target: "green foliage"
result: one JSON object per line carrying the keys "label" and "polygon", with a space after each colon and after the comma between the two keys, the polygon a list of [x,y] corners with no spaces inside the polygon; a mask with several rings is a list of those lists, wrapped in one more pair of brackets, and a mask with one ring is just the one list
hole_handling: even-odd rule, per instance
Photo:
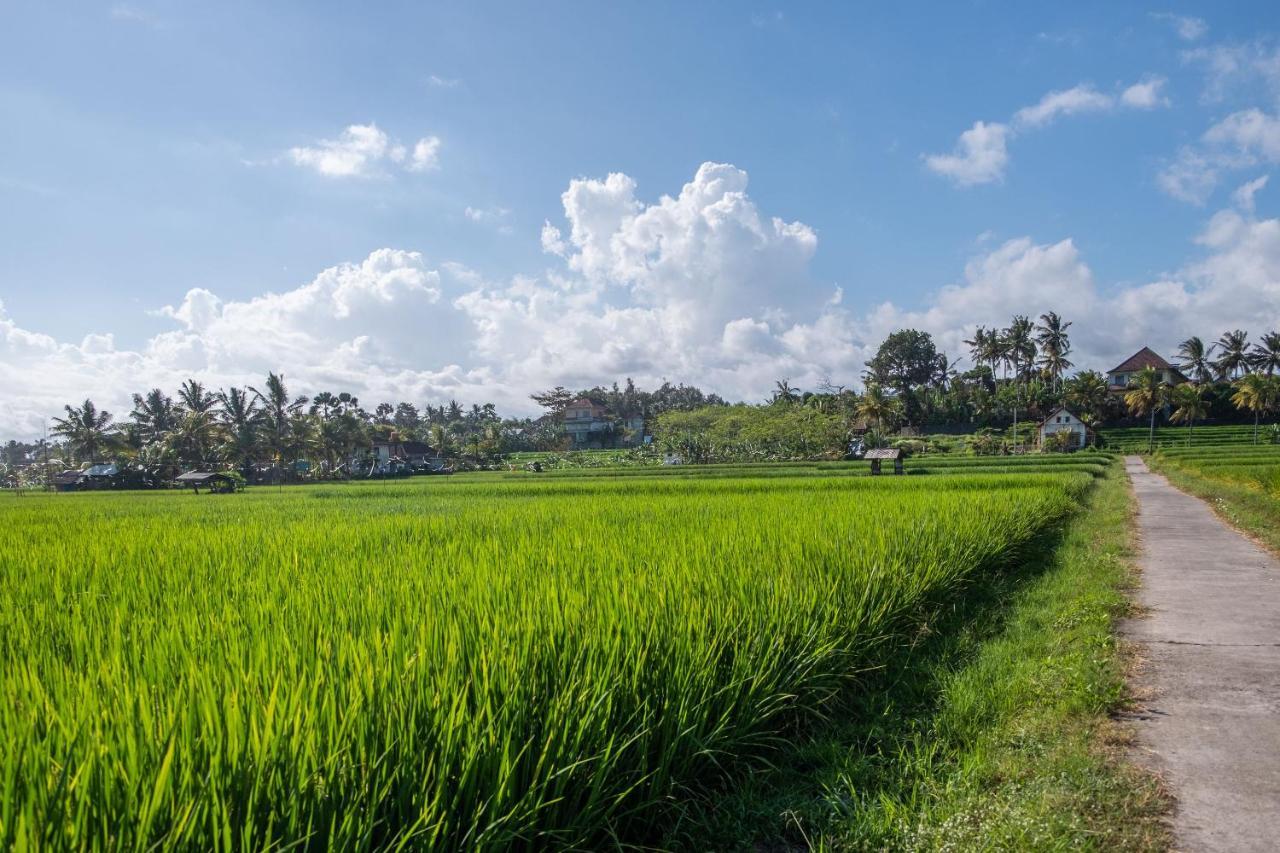
{"label": "green foliage", "polygon": [[686,412],[672,411],[659,415],[654,426],[655,439],[663,449],[682,454],[686,460],[700,462],[737,461],[758,461],[787,458],[837,457],[843,454],[848,441],[847,421],[838,413],[827,413],[811,407],[791,405],[756,406],[739,404],[732,406],[709,406]]}
{"label": "green foliage", "polygon": [[1073,432],[1066,430],[1060,430],[1049,434],[1045,437],[1043,449],[1046,452],[1062,453],[1070,451],[1076,446],[1073,442],[1075,435]]}
{"label": "green foliage", "polygon": [[968,438],[967,442],[970,452],[977,456],[992,456],[1005,454],[1008,452],[1007,443],[1002,437],[995,434],[991,429],[981,430]]}

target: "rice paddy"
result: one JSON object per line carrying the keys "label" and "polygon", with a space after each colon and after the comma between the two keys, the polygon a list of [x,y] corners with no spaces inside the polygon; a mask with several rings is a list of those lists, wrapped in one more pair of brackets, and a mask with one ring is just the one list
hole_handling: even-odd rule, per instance
{"label": "rice paddy", "polygon": [[917,632],[928,609],[992,572],[1016,570],[1021,554],[1072,513],[1109,458],[1080,456],[919,460],[909,477],[866,477],[862,466],[786,465],[599,475],[483,475],[363,484],[252,490],[235,496],[140,493],[6,496],[0,504],[0,844],[10,847],[241,849],[283,847],[497,849],[651,843],[673,798],[721,779],[726,768],[770,754],[800,724],[820,720],[835,698]]}
{"label": "rice paddy", "polygon": [[[1172,450],[1189,447],[1205,448],[1214,447],[1235,447],[1255,444],[1255,431],[1252,424],[1238,425],[1188,426],[1166,425],[1158,426],[1154,432],[1154,450]],[[1099,433],[1108,451],[1118,453],[1146,453],[1151,445],[1151,437],[1147,426],[1102,428]]]}

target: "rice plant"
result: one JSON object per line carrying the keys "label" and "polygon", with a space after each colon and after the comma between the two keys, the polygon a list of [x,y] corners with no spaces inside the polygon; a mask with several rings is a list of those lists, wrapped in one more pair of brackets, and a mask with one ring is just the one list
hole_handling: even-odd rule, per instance
{"label": "rice plant", "polygon": [[33,495],[0,503],[0,843],[7,847],[138,849],[387,848],[498,849],[644,843],[674,796],[717,779],[725,766],[768,753],[794,724],[817,717],[893,644],[909,637],[926,611],[981,574],[1015,566],[1021,549],[1072,511],[1101,459],[1080,465],[1011,467],[996,473],[874,478],[813,470],[804,476],[505,478],[498,476],[255,491],[226,497],[161,494]]}

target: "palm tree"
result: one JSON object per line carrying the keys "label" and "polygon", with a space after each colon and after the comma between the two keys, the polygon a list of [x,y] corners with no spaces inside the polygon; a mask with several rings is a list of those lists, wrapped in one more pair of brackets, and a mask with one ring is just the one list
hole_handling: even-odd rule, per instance
{"label": "palm tree", "polygon": [[54,418],[52,434],[63,438],[77,456],[92,463],[98,462],[100,452],[110,443],[111,437],[109,430],[113,422],[112,415],[106,411],[99,411],[91,400],[86,399],[80,407],[64,406],[66,418]]}
{"label": "palm tree", "polygon": [[1013,369],[1015,380],[1021,381],[1035,362],[1037,350],[1033,337],[1034,325],[1026,315],[1014,315],[1010,326],[1003,335],[1005,358]]}
{"label": "palm tree", "polygon": [[976,365],[988,365],[993,381],[995,376],[997,368],[1004,359],[1005,353],[1001,334],[997,329],[987,330],[980,326],[975,331],[973,339],[963,342],[970,346],[970,356]]}
{"label": "palm tree", "polygon": [[324,419],[328,419],[335,409],[339,408],[339,402],[333,393],[327,391],[323,391],[318,393],[312,397],[310,410],[312,414],[318,414]]}
{"label": "palm tree", "polygon": [[1235,384],[1236,390],[1231,399],[1232,403],[1239,409],[1253,412],[1255,420],[1253,442],[1257,444],[1259,420],[1262,414],[1274,408],[1280,393],[1280,381],[1275,377],[1254,373],[1249,373],[1237,380]]}
{"label": "palm tree", "polygon": [[178,393],[179,404],[186,412],[202,414],[211,412],[217,403],[218,399],[216,395],[209,392],[203,384],[194,379],[188,379],[181,386]]}
{"label": "palm tree", "polygon": [[158,387],[149,391],[146,395],[134,394],[133,399],[134,408],[130,416],[136,426],[136,434],[143,445],[162,441],[166,435],[176,427],[180,414],[172,399]]}
{"label": "palm tree", "polygon": [[1203,399],[1200,387],[1192,383],[1184,383],[1173,388],[1169,396],[1169,400],[1175,408],[1170,418],[1173,423],[1184,423],[1188,426],[1187,445],[1191,445],[1193,426],[1196,421],[1204,418],[1208,409],[1207,402]]}
{"label": "palm tree", "polygon": [[1094,423],[1099,422],[1105,417],[1111,398],[1106,378],[1095,370],[1086,370],[1079,373],[1065,384],[1065,397],[1068,403],[1082,413],[1087,413]]}
{"label": "palm tree", "polygon": [[1154,421],[1157,410],[1166,402],[1168,386],[1161,381],[1160,375],[1154,368],[1146,367],[1141,370],[1131,379],[1124,399],[1131,413],[1137,416],[1150,416],[1149,438],[1149,452],[1154,451]]}
{"label": "palm tree", "polygon": [[213,410],[187,411],[179,419],[174,429],[167,434],[163,443],[172,448],[174,455],[179,462],[202,468],[210,459],[210,450],[214,443],[217,427]]}
{"label": "palm tree", "polygon": [[775,382],[776,387],[772,396],[771,403],[785,406],[793,403],[800,399],[800,395],[798,391],[790,386],[788,378]]}
{"label": "palm tree", "polygon": [[970,359],[976,365],[988,365],[994,377],[996,367],[1001,358],[1000,347],[1000,336],[997,330],[987,330],[982,326],[978,326],[975,330],[972,339],[963,341],[969,348]]}
{"label": "palm tree", "polygon": [[282,375],[268,373],[265,393],[253,387],[249,388],[260,405],[263,442],[277,462],[287,456],[291,445],[290,437],[292,416],[299,412],[308,402],[305,396],[291,398],[288,392]]}
{"label": "palm tree", "polygon": [[219,392],[218,397],[220,405],[219,419],[224,434],[223,457],[247,474],[252,465],[258,447],[260,416],[255,399],[245,390],[233,387],[227,392]]}
{"label": "palm tree", "polygon": [[1058,390],[1061,376],[1074,365],[1067,357],[1072,347],[1066,331],[1073,323],[1063,322],[1061,317],[1054,312],[1050,311],[1040,316],[1040,324],[1036,329],[1035,335],[1041,351],[1039,363],[1052,377],[1054,392]]}
{"label": "palm tree", "polygon": [[1229,380],[1236,378],[1241,372],[1247,373],[1250,368],[1250,361],[1247,331],[1235,330],[1223,334],[1215,345],[1219,355],[1213,364],[1218,374],[1222,379]]}
{"label": "palm tree", "polygon": [[1250,362],[1255,370],[1270,376],[1280,369],[1280,332],[1273,332],[1262,335],[1262,343],[1254,345],[1250,358]]}
{"label": "palm tree", "polygon": [[447,456],[450,449],[450,440],[449,435],[443,424],[439,423],[434,423],[429,429],[430,442],[436,450],[436,454],[438,458]]}
{"label": "palm tree", "polygon": [[892,397],[878,384],[869,384],[856,410],[859,417],[876,424],[877,431],[883,431],[885,423],[893,419],[897,412],[897,401]]}
{"label": "palm tree", "polygon": [[986,350],[986,343],[987,333],[984,326],[978,325],[975,330],[972,338],[967,340],[962,341],[969,349],[970,360],[976,365],[982,364],[987,357]]}
{"label": "palm tree", "polygon": [[1196,384],[1204,384],[1212,381],[1215,374],[1215,368],[1210,359],[1211,349],[1206,348],[1201,338],[1194,336],[1182,342],[1179,347],[1178,353],[1181,359],[1178,368],[1189,376]]}

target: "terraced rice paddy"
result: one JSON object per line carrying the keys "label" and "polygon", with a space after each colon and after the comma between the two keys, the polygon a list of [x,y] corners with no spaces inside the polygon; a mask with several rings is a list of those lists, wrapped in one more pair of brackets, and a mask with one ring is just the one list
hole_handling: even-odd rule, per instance
{"label": "terraced rice paddy", "polygon": [[1174,469],[1210,478],[1249,486],[1280,498],[1280,445],[1251,445],[1246,445],[1164,450],[1159,455],[1159,463],[1163,469]]}
{"label": "terraced rice paddy", "polygon": [[[1158,450],[1172,450],[1190,446],[1200,448],[1254,445],[1254,429],[1251,425],[1198,426],[1190,430],[1185,426],[1160,426],[1155,429],[1154,448]],[[1149,430],[1145,427],[1102,428],[1100,434],[1108,451],[1118,453],[1143,453],[1148,451],[1150,444]]]}
{"label": "terraced rice paddy", "polygon": [[1015,570],[1024,551],[1074,511],[1105,457],[912,462],[922,476],[869,478],[860,466],[791,465],[605,477],[504,475],[257,490],[229,497],[149,493],[3,496],[0,508],[0,844],[6,847],[254,849],[292,845],[344,849],[404,845],[420,848],[586,847],[652,841],[673,798],[722,778],[723,770],[777,748],[796,724],[818,719],[834,698],[919,629],[928,609],[992,572]]}

